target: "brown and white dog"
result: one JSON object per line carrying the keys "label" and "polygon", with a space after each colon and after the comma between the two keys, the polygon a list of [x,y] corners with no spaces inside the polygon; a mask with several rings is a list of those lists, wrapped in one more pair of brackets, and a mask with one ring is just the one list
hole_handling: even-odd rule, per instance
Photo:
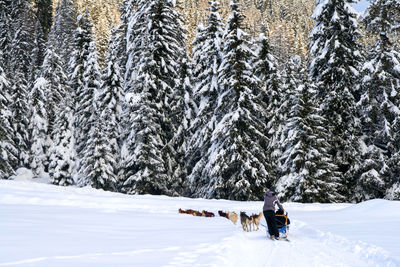
{"label": "brown and white dog", "polygon": [[186,214],[190,214],[194,216],[202,216],[202,213],[198,211],[190,209],[185,210],[179,209],[178,212],[181,213]]}
{"label": "brown and white dog", "polygon": [[253,226],[253,230],[259,231],[257,230],[259,230],[259,226],[261,218],[262,218],[263,212],[261,212],[257,215],[258,214],[252,214],[254,215],[250,216],[252,221]]}
{"label": "brown and white dog", "polygon": [[251,231],[251,225],[252,221],[251,217],[250,217],[244,212],[240,212],[241,225],[242,225],[243,230],[248,232]]}
{"label": "brown and white dog", "polygon": [[236,225],[238,217],[238,215],[234,212],[226,212],[219,210],[218,213],[221,217],[224,217],[230,220]]}

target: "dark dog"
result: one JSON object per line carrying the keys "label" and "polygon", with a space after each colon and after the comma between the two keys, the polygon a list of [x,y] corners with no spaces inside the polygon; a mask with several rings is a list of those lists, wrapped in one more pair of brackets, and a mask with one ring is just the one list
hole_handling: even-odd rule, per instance
{"label": "dark dog", "polygon": [[204,209],[202,212],[202,216],[207,217],[214,217],[215,216],[214,213],[205,211]]}
{"label": "dark dog", "polygon": [[219,216],[224,217],[228,219],[229,219],[229,214],[220,210],[218,212]]}

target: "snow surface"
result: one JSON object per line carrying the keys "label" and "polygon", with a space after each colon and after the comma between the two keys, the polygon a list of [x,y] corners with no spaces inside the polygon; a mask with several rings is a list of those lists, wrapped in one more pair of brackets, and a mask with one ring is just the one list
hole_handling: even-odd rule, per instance
{"label": "snow surface", "polygon": [[[253,213],[260,212],[263,202],[244,202],[221,200],[190,199],[179,197],[175,198],[148,195],[134,196],[106,192],[89,188],[63,187],[46,184],[46,179],[32,179],[28,171],[18,172],[13,181],[0,179],[0,266],[242,266],[386,266],[400,266],[400,243],[397,239],[400,235],[400,201],[373,200],[358,204],[313,204],[283,203],[292,222],[289,237],[291,242],[269,240],[262,225],[259,231],[249,232],[241,231],[240,222],[236,225],[216,213],[220,210]],[[211,211],[217,215],[213,218],[199,217],[178,213],[179,208]],[[266,224],[263,218],[261,223]]]}

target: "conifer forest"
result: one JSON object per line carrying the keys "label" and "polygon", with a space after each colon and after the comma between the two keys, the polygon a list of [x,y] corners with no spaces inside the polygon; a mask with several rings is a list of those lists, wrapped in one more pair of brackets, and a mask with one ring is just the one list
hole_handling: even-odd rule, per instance
{"label": "conifer forest", "polygon": [[374,0],[362,16],[351,7],[355,0],[203,0],[0,0],[0,179],[10,179],[20,167],[30,169],[36,177],[49,177],[51,183],[60,186],[87,186],[113,192],[238,200],[261,200],[267,189],[274,185],[281,201],[333,203],[338,202],[358,202],[375,198],[400,200],[400,0]]}

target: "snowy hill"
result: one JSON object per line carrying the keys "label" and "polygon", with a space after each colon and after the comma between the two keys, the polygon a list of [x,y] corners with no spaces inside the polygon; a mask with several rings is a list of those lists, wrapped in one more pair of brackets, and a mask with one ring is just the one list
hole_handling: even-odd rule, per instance
{"label": "snowy hill", "polygon": [[179,198],[146,195],[132,196],[101,191],[88,188],[62,187],[30,181],[12,181],[0,180],[0,266],[253,266],[400,266],[400,242],[398,242],[400,219],[400,202],[396,201],[374,200],[355,205],[351,204],[311,204],[283,203],[292,221],[290,236],[291,242],[272,241],[266,238],[264,228],[254,232],[243,232],[241,227],[222,217],[217,216],[213,218],[197,217],[178,213],[179,208],[211,211],[216,213],[221,210],[252,213],[259,212],[262,207],[262,202],[243,202]]}

